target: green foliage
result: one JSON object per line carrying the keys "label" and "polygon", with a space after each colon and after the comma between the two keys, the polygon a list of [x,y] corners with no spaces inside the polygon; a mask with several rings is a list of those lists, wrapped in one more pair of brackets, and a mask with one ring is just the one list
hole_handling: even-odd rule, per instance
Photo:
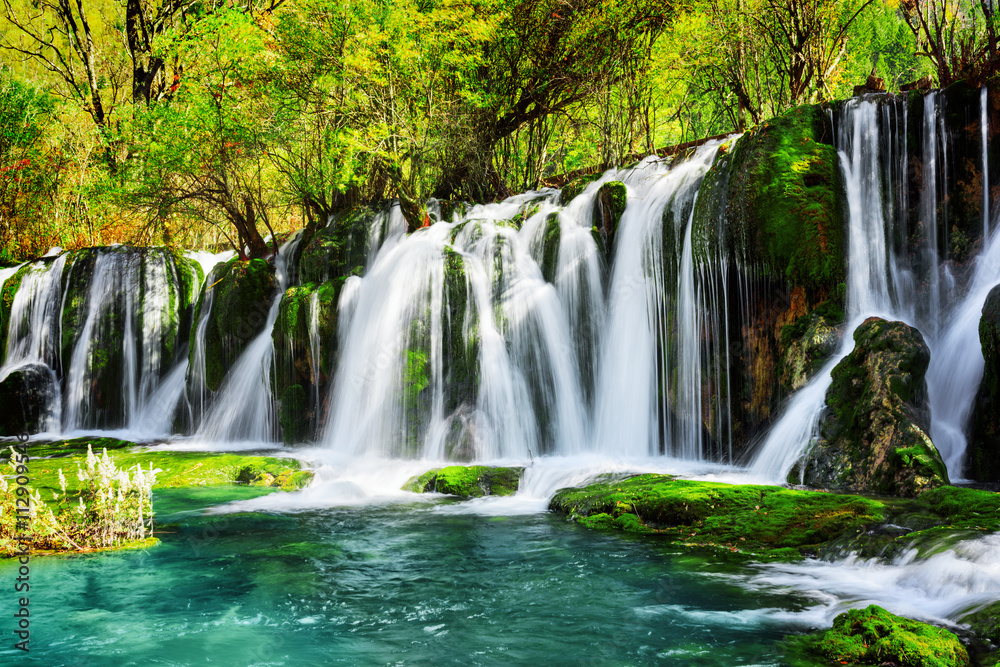
{"label": "green foliage", "polygon": [[15,77],[6,66],[0,66],[0,264],[8,264],[27,250],[34,250],[29,237],[41,231],[38,224],[51,202],[53,191],[58,185],[58,166],[53,155],[44,144],[45,135],[51,122],[54,109],[53,100],[46,92]]}

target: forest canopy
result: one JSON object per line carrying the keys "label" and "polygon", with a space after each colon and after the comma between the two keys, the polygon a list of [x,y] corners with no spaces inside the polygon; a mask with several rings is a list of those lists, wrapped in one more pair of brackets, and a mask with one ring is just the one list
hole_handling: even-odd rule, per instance
{"label": "forest canopy", "polygon": [[267,235],[308,224],[321,224],[337,211],[358,203],[398,198],[410,223],[417,226],[427,197],[484,202],[538,186],[554,176],[584,167],[618,165],[660,147],[748,128],[796,105],[849,97],[857,85],[894,90],[907,83],[944,86],[963,78],[977,85],[993,79],[997,68],[996,18],[989,0],[475,0],[58,0],[3,0],[0,39],[0,243],[4,262],[40,254],[52,246],[73,247],[118,242],[206,247],[231,246],[252,257],[268,253]]}

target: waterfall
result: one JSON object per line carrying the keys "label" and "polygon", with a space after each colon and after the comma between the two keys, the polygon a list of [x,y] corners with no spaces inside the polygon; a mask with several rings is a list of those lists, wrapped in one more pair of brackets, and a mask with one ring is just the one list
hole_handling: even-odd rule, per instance
{"label": "waterfall", "polygon": [[[669,168],[649,162],[623,177],[632,194],[620,222],[597,380],[594,449],[626,456],[648,456],[661,452],[661,444],[674,456],[697,459],[702,455],[700,393],[700,304],[695,294],[694,269],[691,242],[694,203],[701,180],[714,160],[721,142],[713,141],[699,148],[692,157]],[[674,358],[682,376],[679,401],[687,410],[688,427],[680,429],[680,438],[671,438],[673,431],[666,392],[660,390],[668,385]],[[669,205],[677,229],[667,230],[670,236],[685,235],[676,299],[671,293],[673,274],[669,267],[671,248],[663,248],[664,213]],[[681,350],[673,355],[669,349],[669,322],[675,319],[681,323],[677,337]]]}
{"label": "waterfall", "polygon": [[883,144],[880,140],[878,102],[866,99],[856,99],[846,102],[837,136],[837,146],[846,185],[848,204],[848,224],[847,329],[840,349],[805,387],[793,396],[782,415],[772,427],[761,449],[750,467],[750,474],[781,483],[814,436],[825,402],[826,393],[832,381],[831,370],[854,348],[853,331],[866,318],[874,315],[893,318],[895,310],[890,298],[889,276],[898,271],[891,268],[886,245],[886,225],[881,190],[881,152]]}
{"label": "waterfall", "polygon": [[[298,243],[302,241],[302,235],[297,233],[282,245],[274,259],[278,283],[278,291],[269,309],[263,329],[247,346],[227,374],[219,391],[195,435],[197,439],[210,443],[245,442],[259,443],[276,442],[279,434],[271,383],[272,362],[274,350],[271,337],[288,280],[288,258],[293,257]],[[204,383],[204,324],[211,310],[210,291],[202,308],[202,315],[196,344],[196,363],[201,365],[195,371]]]}
{"label": "waterfall", "polygon": [[990,203],[991,205],[988,153],[988,137],[989,133],[988,112],[988,88],[984,85],[980,91],[980,134],[982,150],[981,175],[982,181],[982,202],[983,236],[984,241],[989,238],[990,228]]}
{"label": "waterfall", "polygon": [[[585,416],[567,319],[552,285],[546,283],[531,249],[531,236],[555,207],[548,196],[529,193],[492,205],[473,207],[460,222],[440,222],[410,235],[390,238],[383,244],[365,276],[346,289],[341,301],[342,353],[330,399],[332,413],[322,439],[328,447],[351,454],[376,453],[380,455],[473,458],[522,457],[558,442],[582,442]],[[519,231],[506,222],[527,208],[535,208]],[[548,416],[543,422],[535,416],[540,409]]]}
{"label": "waterfall", "polygon": [[32,363],[43,364],[52,369],[58,368],[58,345],[61,296],[61,284],[66,258],[64,254],[51,262],[35,262],[29,266],[12,301],[4,362],[0,372],[0,380],[18,367]]}
{"label": "waterfall", "polygon": [[927,380],[932,419],[931,438],[943,458],[952,482],[962,478],[962,467],[966,444],[965,432],[984,369],[984,361],[979,335],[979,325],[985,300],[990,290],[1000,282],[1000,233],[995,233],[986,250],[977,258],[972,280],[967,295],[957,306],[943,335],[931,344],[931,359],[927,374]]}
{"label": "waterfall", "polygon": [[921,320],[928,328],[927,332],[933,336],[937,330],[937,324],[941,308],[941,272],[938,267],[939,250],[938,233],[938,144],[938,92],[931,92],[924,99],[922,146],[923,165],[919,214],[925,237],[924,244],[923,260],[925,264],[924,271],[928,281],[929,296],[923,308],[918,311],[921,315]]}

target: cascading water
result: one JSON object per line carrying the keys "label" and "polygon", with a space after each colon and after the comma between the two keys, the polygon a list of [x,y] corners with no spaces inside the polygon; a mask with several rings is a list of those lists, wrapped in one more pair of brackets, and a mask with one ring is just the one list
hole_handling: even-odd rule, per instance
{"label": "cascading water", "polygon": [[[594,449],[626,456],[647,456],[661,452],[661,442],[676,456],[698,458],[701,454],[700,428],[693,426],[677,441],[669,441],[673,426],[665,394],[659,390],[668,382],[670,359],[676,358],[681,377],[680,402],[693,411],[685,414],[692,425],[700,425],[700,376],[700,362],[697,332],[691,349],[679,333],[681,352],[672,356],[667,349],[669,322],[676,317],[682,329],[693,331],[699,327],[691,250],[692,211],[699,184],[716,156],[720,142],[711,142],[698,149],[692,158],[668,169],[653,162],[624,176],[632,194],[620,223],[615,261],[610,283],[608,311],[597,378]],[[683,226],[672,233],[685,235],[684,250],[676,300],[667,290],[674,272],[670,270],[662,243],[664,211],[669,205],[673,210],[670,219]],[[657,343],[664,344],[658,359]]]}
{"label": "cascading water", "polygon": [[990,290],[1000,282],[1000,234],[994,234],[985,251],[977,259],[971,283],[967,294],[954,311],[942,336],[931,345],[931,360],[927,373],[927,380],[932,419],[931,438],[945,462],[951,481],[963,478],[962,464],[966,446],[966,429],[976,393],[983,375],[984,361],[979,336],[979,323],[984,303]]}
{"label": "cascading water", "polygon": [[[190,302],[191,292],[182,295],[182,282],[177,270],[187,271],[192,293],[198,277],[191,268],[178,268],[172,255],[163,249],[139,250],[113,247],[93,250],[73,259],[69,272],[67,292],[63,295],[62,322],[64,340],[69,326],[72,343],[67,359],[62,430],[125,428],[139,435],[163,435],[160,417],[150,420],[149,415],[161,412],[170,414],[182,394],[177,382],[163,383],[180,340],[186,337],[186,332],[179,331],[182,303]],[[158,429],[151,432],[146,429],[151,425]],[[77,285],[88,285],[81,291]]]}
{"label": "cascading water", "polygon": [[[196,439],[211,443],[241,442],[264,443],[276,442],[279,435],[271,382],[271,368],[274,349],[271,337],[288,280],[288,257],[294,256],[296,246],[302,239],[301,234],[294,234],[279,250],[274,259],[278,283],[278,291],[269,309],[263,329],[247,346],[227,375],[218,393],[195,434]],[[197,362],[203,365],[195,371],[204,379],[204,321],[212,304],[203,305],[203,321],[199,323],[199,338],[196,344],[201,349]]]}
{"label": "cascading water", "polygon": [[989,238],[990,230],[990,212],[991,204],[989,171],[988,148],[989,125],[988,118],[988,87],[982,86],[980,93],[980,138],[982,150],[981,167],[982,189],[982,203],[983,239]]}
{"label": "cascading water", "polygon": [[847,331],[840,349],[805,387],[792,398],[781,417],[772,428],[750,469],[752,475],[777,482],[783,481],[814,435],[831,381],[831,371],[854,347],[852,332],[865,318],[870,316],[893,317],[894,309],[890,297],[889,276],[897,272],[889,268],[890,258],[886,246],[886,224],[882,196],[882,167],[878,104],[873,100],[855,99],[845,105],[837,139],[837,146],[845,179],[848,203],[848,224]]}

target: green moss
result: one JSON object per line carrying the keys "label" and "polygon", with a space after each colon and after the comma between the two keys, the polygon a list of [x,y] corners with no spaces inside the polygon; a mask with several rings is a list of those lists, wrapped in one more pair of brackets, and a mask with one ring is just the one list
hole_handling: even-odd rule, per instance
{"label": "green moss", "polygon": [[816,288],[828,288],[844,281],[846,267],[845,263],[844,218],[841,200],[842,185],[837,152],[832,143],[832,132],[825,112],[820,106],[801,106],[767,122],[756,131],[745,135],[734,148],[727,209],[729,232],[737,243],[746,245],[742,257],[755,258],[772,277],[787,279],[790,284]]}
{"label": "green moss", "polygon": [[[837,495],[757,485],[738,485],[680,480],[664,475],[646,474],[623,480],[598,483],[581,488],[559,490],[550,502],[550,509],[577,519],[606,515],[613,518],[612,525],[623,530],[656,532],[679,544],[717,548],[768,557],[799,557],[840,536],[855,533],[867,525],[884,519],[885,507],[881,502],[856,496]],[[593,519],[598,525],[607,526],[606,519]]]}
{"label": "green moss", "polygon": [[838,616],[831,629],[810,640],[811,650],[815,655],[844,664],[865,665],[893,664],[899,667],[961,667],[969,664],[969,656],[956,635],[947,630],[895,615],[875,605],[862,609],[854,609]]}
{"label": "green moss", "polygon": [[520,230],[524,222],[534,216],[540,209],[540,204],[537,204],[529,202],[522,207],[514,217],[507,221],[498,221],[498,224]]}
{"label": "green moss", "polygon": [[299,277],[302,283],[321,283],[334,278],[345,278],[351,275],[359,275],[363,273],[367,258],[367,241],[369,228],[378,211],[368,206],[359,206],[342,212],[333,218],[327,226],[317,232],[302,250],[298,261]]}
{"label": "green moss", "polygon": [[819,425],[820,436],[802,461],[804,482],[815,487],[835,490],[905,496],[915,496],[928,489],[948,483],[947,471],[929,436],[929,413],[924,376],[929,363],[930,353],[919,331],[903,323],[869,318],[854,333],[855,349],[832,370],[832,381],[826,396],[827,409]]}
{"label": "green moss", "polygon": [[524,469],[519,467],[459,466],[449,466],[444,468],[431,470],[409,480],[402,488],[415,493],[435,492],[467,498],[483,497],[488,495],[503,496],[512,495],[517,491]]}
{"label": "green moss", "polygon": [[211,313],[205,337],[206,385],[211,391],[218,391],[227,372],[233,366],[248,344],[262,331],[267,319],[268,310],[274,297],[277,284],[273,267],[262,259],[255,259],[245,262],[235,258],[216,269],[213,275],[215,282],[205,288],[215,290]]}

